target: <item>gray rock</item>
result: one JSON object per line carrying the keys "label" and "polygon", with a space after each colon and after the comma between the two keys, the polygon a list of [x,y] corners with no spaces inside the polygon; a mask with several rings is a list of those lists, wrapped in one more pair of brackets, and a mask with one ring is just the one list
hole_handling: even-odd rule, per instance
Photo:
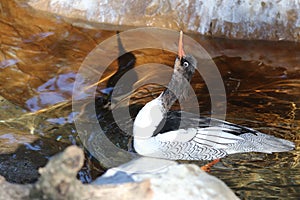
{"label": "gray rock", "polygon": [[110,1],[96,0],[66,0],[62,1],[54,0],[30,0],[29,3],[35,9],[62,16],[66,20],[70,22],[74,25],[92,28],[125,30],[130,27],[140,27],[151,26],[175,29],[181,29],[185,32],[194,32],[209,35],[240,39],[288,40],[291,41],[300,41],[300,5],[298,1],[280,0],[275,3],[271,0],[249,0],[239,1],[217,0],[208,1],[198,0],[189,0],[185,1],[173,0],[155,0],[137,1],[134,3],[130,0],[114,0]]}
{"label": "gray rock", "polygon": [[191,164],[178,164],[173,161],[142,157],[125,164],[119,167],[108,170],[103,176],[98,178],[93,184],[97,185],[108,184],[119,184],[129,182],[138,182],[150,179],[150,187],[153,192],[153,196],[152,199],[172,199],[176,200],[183,199],[201,199],[205,200],[218,199],[226,199],[230,200],[239,199],[224,182],[200,169],[198,166]]}

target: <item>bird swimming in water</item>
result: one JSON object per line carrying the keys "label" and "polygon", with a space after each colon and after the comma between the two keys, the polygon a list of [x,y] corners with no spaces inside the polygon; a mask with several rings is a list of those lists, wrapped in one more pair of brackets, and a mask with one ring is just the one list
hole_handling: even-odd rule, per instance
{"label": "bird swimming in water", "polygon": [[133,128],[134,144],[135,151],[140,155],[173,160],[217,160],[230,154],[249,152],[259,152],[266,153],[292,151],[296,145],[292,142],[262,133],[253,129],[216,119],[203,117],[190,113],[184,113],[186,117],[182,119],[181,126],[178,130],[168,130],[165,132],[156,132],[163,121],[172,125],[178,121],[182,112],[178,111],[169,111],[170,108],[176,100],[184,99],[187,95],[189,84],[197,66],[197,60],[191,55],[186,55],[183,49],[183,35],[181,30],[178,46],[178,55],[175,61],[173,74],[167,88],[156,98],[145,105],[139,112],[135,119]]}

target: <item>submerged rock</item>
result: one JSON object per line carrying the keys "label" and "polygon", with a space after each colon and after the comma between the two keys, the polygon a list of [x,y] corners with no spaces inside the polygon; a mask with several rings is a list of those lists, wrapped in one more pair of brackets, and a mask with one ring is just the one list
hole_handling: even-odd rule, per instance
{"label": "submerged rock", "polygon": [[38,10],[44,11],[62,16],[66,20],[77,26],[107,29],[123,30],[132,27],[137,27],[152,26],[164,28],[181,29],[187,32],[194,32],[206,35],[239,39],[287,40],[292,41],[300,41],[300,4],[296,1],[281,0],[275,3],[271,0],[266,0],[262,1],[258,0],[232,1],[204,1],[190,0],[186,1],[170,0],[165,1],[161,0],[155,0],[139,1],[134,3],[130,0],[121,1],[121,0],[106,1],[100,0],[82,0],[78,1],[70,0],[61,1],[53,0],[30,0],[29,5]]}

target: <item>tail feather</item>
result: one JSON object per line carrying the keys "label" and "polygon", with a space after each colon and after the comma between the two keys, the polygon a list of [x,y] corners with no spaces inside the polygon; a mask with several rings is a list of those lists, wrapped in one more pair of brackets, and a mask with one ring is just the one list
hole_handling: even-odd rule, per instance
{"label": "tail feather", "polygon": [[234,144],[230,144],[231,147],[230,147],[225,151],[229,154],[248,152],[258,152],[267,153],[280,152],[284,152],[292,150],[295,148],[295,144],[292,142],[269,135],[264,134],[259,132],[255,134],[250,133],[246,133],[239,136],[245,139],[243,140],[238,141],[240,142]]}

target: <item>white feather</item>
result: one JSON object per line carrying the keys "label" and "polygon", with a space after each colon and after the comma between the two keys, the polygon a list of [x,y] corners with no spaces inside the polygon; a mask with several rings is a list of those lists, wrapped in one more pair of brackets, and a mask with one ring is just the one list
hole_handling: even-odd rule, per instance
{"label": "white feather", "polygon": [[174,131],[170,131],[162,134],[157,134],[159,135],[155,136],[156,139],[162,142],[187,142],[193,139],[197,133],[197,130],[194,128],[190,128],[188,129],[179,129]]}
{"label": "white feather", "polygon": [[164,116],[164,109],[161,102],[160,98],[156,98],[148,103],[141,109],[136,118],[134,122],[133,132],[135,139],[143,139],[150,138],[153,134],[159,124],[162,120]]}

